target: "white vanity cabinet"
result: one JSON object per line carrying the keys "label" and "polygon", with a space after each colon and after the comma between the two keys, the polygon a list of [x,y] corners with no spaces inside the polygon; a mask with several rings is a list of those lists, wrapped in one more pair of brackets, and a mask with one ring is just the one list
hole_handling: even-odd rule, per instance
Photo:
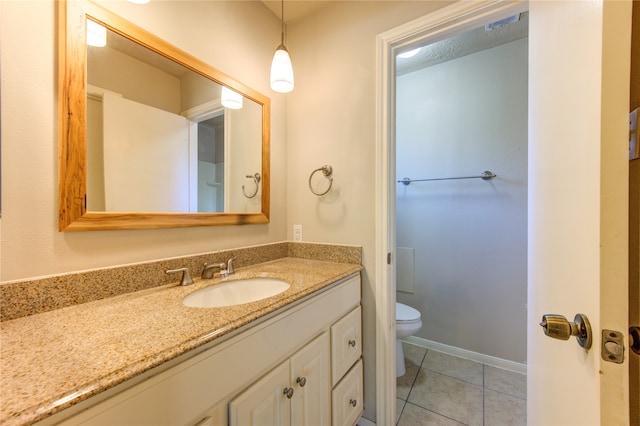
{"label": "white vanity cabinet", "polygon": [[[362,379],[361,360],[360,313],[361,286],[359,273],[339,281],[320,293],[306,297],[289,308],[272,313],[219,342],[210,343],[192,355],[187,354],[148,373],[88,399],[42,421],[42,425],[58,424],[89,425],[188,425],[215,426],[228,424],[311,425],[354,425],[362,411]],[[346,338],[347,350],[334,348],[334,334],[342,344]],[[343,358],[349,361],[340,361],[342,374],[334,375],[332,365]],[[291,400],[283,392],[285,387],[294,388]],[[344,411],[355,398],[358,402],[353,410]],[[345,398],[348,404],[335,414],[336,404],[344,405]],[[304,387],[297,378],[306,378]]]}
{"label": "white vanity cabinet", "polygon": [[329,375],[330,358],[329,335],[325,332],[232,400],[229,404],[229,425],[233,426],[256,425],[260,424],[272,426],[300,425],[301,426],[328,425],[331,417],[331,385]]}
{"label": "white vanity cabinet", "polygon": [[363,411],[363,385],[361,315],[361,309],[359,305],[330,326],[330,330],[324,333],[248,388],[229,403],[229,426],[257,425],[274,426],[294,425],[299,426],[315,426],[320,425],[347,426],[354,425]]}

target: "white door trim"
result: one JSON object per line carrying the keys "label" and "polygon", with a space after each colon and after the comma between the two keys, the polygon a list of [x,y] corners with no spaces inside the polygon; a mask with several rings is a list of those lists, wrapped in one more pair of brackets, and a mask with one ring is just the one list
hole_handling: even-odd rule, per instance
{"label": "white door trim", "polygon": [[[483,0],[470,2],[461,1],[378,35],[376,42],[376,151],[375,250],[376,350],[376,410],[377,424],[386,425],[396,424],[395,329],[395,200],[395,113],[393,100],[395,96],[395,56],[397,51],[419,41],[435,42],[466,31],[488,22],[495,21],[527,9],[528,3],[522,0],[510,1]],[[387,264],[388,253],[391,257],[391,263]]]}

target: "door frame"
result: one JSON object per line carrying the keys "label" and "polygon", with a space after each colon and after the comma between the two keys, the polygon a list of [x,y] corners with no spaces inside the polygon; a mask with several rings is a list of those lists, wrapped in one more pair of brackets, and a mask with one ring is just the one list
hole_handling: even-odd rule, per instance
{"label": "door frame", "polygon": [[[393,101],[395,97],[394,58],[397,51],[423,40],[437,41],[472,28],[480,23],[499,19],[529,8],[526,1],[505,2],[484,0],[471,2],[458,2],[418,19],[378,35],[376,42],[376,154],[375,246],[376,348],[376,395],[378,424],[395,424],[395,264],[393,260],[395,248],[395,113]],[[619,105],[624,94],[616,80],[625,65],[623,55],[626,31],[624,19],[630,6],[608,2],[587,2],[569,13],[589,12],[603,21],[602,33],[592,38],[603,45],[603,56],[600,65],[602,77],[599,121],[600,127],[601,164],[598,170],[600,186],[600,249],[598,254],[601,284],[600,307],[603,325],[595,311],[594,342],[589,365],[599,364],[600,328],[623,327],[617,317],[626,315],[626,307],[619,309],[615,316],[612,312],[612,306],[620,306],[621,295],[613,296],[624,282],[626,256],[622,236],[624,226],[619,224],[623,215],[617,207],[612,210],[605,205],[605,200],[624,204],[624,167],[617,152],[609,146],[605,149],[605,141],[617,140],[620,135]],[[618,411],[619,403],[628,405],[629,397],[625,384],[624,367],[601,361],[598,368],[607,374],[599,376],[596,394],[600,396],[600,404],[590,412],[600,416],[595,421],[624,424],[624,408]],[[528,339],[546,347],[557,343],[537,335]],[[537,313],[530,304],[528,329],[534,324]],[[576,351],[564,345],[560,352]],[[575,312],[561,312],[567,315]],[[538,311],[543,305],[535,307]]]}
{"label": "door frame", "polygon": [[528,3],[523,0],[508,2],[493,0],[468,2],[461,1],[445,7],[427,15],[378,35],[376,42],[376,172],[375,189],[376,197],[375,256],[377,260],[375,269],[376,331],[376,415],[378,424],[395,424],[396,386],[395,364],[396,339],[395,332],[395,196],[395,105],[392,101],[395,97],[395,57],[397,52],[419,42],[436,42],[477,27],[527,10]]}

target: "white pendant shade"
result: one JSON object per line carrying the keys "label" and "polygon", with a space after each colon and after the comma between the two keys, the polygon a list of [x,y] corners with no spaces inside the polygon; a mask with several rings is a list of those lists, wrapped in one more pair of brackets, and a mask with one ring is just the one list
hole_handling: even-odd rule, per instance
{"label": "white pendant shade", "polygon": [[221,102],[224,107],[231,109],[241,109],[243,105],[243,97],[238,93],[226,87],[222,87],[221,96]]}
{"label": "white pendant shade", "polygon": [[294,87],[294,76],[290,57],[284,45],[280,45],[274,55],[271,68],[270,79],[271,88],[276,92],[285,93],[291,92]]}
{"label": "white pendant shade", "polygon": [[107,42],[107,31],[105,27],[87,18],[87,45],[97,47],[102,47],[106,46]]}

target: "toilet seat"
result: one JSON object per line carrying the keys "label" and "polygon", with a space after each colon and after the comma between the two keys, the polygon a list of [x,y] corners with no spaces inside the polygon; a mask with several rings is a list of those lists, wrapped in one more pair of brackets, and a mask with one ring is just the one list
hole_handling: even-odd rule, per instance
{"label": "toilet seat", "polygon": [[421,315],[419,311],[409,306],[396,302],[396,323],[400,323],[402,324],[407,323],[411,323],[420,321]]}

